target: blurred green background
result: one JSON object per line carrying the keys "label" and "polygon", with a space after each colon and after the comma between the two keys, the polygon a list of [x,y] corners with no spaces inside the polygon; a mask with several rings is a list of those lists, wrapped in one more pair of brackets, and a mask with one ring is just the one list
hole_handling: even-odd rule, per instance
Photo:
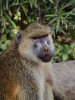
{"label": "blurred green background", "polygon": [[18,30],[22,30],[26,28],[30,23],[34,21],[38,21],[49,26],[50,26],[51,30],[52,28],[52,33],[56,49],[55,51],[54,58],[54,62],[57,62],[71,60],[75,60],[75,0],[0,0],[0,54],[2,54],[9,45],[11,41],[14,37]]}

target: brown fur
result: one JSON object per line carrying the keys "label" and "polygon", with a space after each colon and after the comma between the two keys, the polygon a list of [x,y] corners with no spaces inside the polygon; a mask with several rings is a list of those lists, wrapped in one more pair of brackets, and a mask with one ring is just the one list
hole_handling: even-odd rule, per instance
{"label": "brown fur", "polygon": [[[9,47],[3,55],[0,60],[0,98],[2,98],[2,100],[18,100],[15,98],[19,98],[20,95],[19,92],[21,92],[19,91],[24,92],[24,95],[23,94],[20,98],[24,98],[22,99],[20,100],[26,100],[24,99],[25,97],[23,96],[25,96],[25,91],[23,91],[24,86],[27,90],[28,87],[28,93],[30,89],[30,88],[34,88],[33,89],[32,95],[35,91],[37,94],[38,91],[38,90],[33,78],[29,75],[31,74],[27,72],[27,70],[21,61],[22,59],[17,49],[17,46],[15,42],[13,41],[12,45]],[[25,60],[24,63],[25,65],[29,63]],[[25,85],[26,85],[26,80],[28,84],[27,88]],[[37,97],[37,95],[36,93],[35,97]],[[32,99],[34,97],[33,95]],[[6,99],[9,98],[11,99]],[[32,83],[34,84],[31,84]]]}
{"label": "brown fur", "polygon": [[[16,39],[13,40],[10,46],[0,58],[0,100],[54,100],[52,88],[53,88],[53,73],[52,69],[51,62],[47,63],[43,63],[39,61],[39,64],[35,58],[35,56],[32,52],[30,48],[32,45],[32,41],[31,43],[30,38],[40,36],[38,37],[49,34],[50,30],[46,29],[48,28],[39,24],[34,24],[34,23],[30,25],[29,26],[25,31],[24,31],[22,39],[20,44],[17,43]],[[31,62],[30,58],[30,54],[33,59]],[[27,57],[27,58],[24,57],[25,53]],[[50,41],[52,42],[52,40],[50,36]],[[52,45],[54,44],[50,44]],[[48,89],[49,87],[49,91]],[[46,83],[47,82],[49,83]]]}
{"label": "brown fur", "polygon": [[[37,23],[33,22],[35,23],[30,24],[24,32],[25,33],[24,36],[25,34],[24,38],[26,36],[27,37],[31,37],[29,38],[35,37],[39,37],[44,35],[49,34],[51,33],[51,29],[45,26],[38,23]],[[34,27],[34,28],[33,29],[33,27]]]}

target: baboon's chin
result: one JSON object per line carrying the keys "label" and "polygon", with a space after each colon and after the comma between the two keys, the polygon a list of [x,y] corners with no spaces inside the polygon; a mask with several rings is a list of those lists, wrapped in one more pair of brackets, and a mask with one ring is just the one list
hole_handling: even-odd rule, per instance
{"label": "baboon's chin", "polygon": [[38,57],[40,58],[42,62],[50,62],[52,57],[53,56],[42,56]]}

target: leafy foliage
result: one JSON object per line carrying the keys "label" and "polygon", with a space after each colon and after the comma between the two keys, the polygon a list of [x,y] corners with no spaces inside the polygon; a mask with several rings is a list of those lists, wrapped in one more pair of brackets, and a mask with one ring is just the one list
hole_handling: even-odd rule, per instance
{"label": "leafy foliage", "polygon": [[[75,27],[75,23],[73,22],[74,20],[73,20],[73,17],[75,17],[75,8],[70,8],[70,10],[69,11],[67,10],[70,7],[75,5],[75,1],[73,0],[67,3],[62,2],[62,4],[60,5],[60,8],[58,8],[59,6],[57,6],[54,8],[55,9],[54,12],[52,12],[53,14],[50,13],[50,14],[46,15],[47,19],[50,20],[48,24],[50,24],[53,25],[54,28],[56,33],[59,31],[62,32],[62,33],[67,34],[65,33],[64,29],[66,29],[67,30],[69,27],[72,27],[72,28]],[[58,4],[56,3],[58,5]],[[55,8],[56,8],[56,9]]]}
{"label": "leafy foliage", "polygon": [[55,44],[56,46],[56,51],[54,55],[54,59],[56,62],[65,61],[70,60],[68,59],[74,60],[75,58],[75,42],[70,45],[64,44],[63,45],[55,43],[57,44]]}
{"label": "leafy foliage", "polygon": [[70,59],[75,59],[75,48],[74,44],[75,36],[75,0],[66,0],[68,1],[62,0],[0,0],[0,54],[5,50],[10,43],[13,38],[18,31],[18,30],[22,29],[21,30],[25,29],[28,24],[34,21],[38,21],[45,24],[49,25],[50,27],[53,31],[53,36],[56,48],[55,53],[54,59],[56,62],[69,60]]}

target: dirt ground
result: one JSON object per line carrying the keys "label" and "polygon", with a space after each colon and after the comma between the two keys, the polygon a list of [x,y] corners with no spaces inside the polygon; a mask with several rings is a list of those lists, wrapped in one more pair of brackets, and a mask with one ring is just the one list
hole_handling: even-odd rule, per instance
{"label": "dirt ground", "polygon": [[75,100],[75,61],[69,61],[67,62],[57,63],[53,64],[53,68],[55,73],[55,75],[60,87],[61,87],[61,91],[65,91],[64,92],[66,95],[68,100]]}

